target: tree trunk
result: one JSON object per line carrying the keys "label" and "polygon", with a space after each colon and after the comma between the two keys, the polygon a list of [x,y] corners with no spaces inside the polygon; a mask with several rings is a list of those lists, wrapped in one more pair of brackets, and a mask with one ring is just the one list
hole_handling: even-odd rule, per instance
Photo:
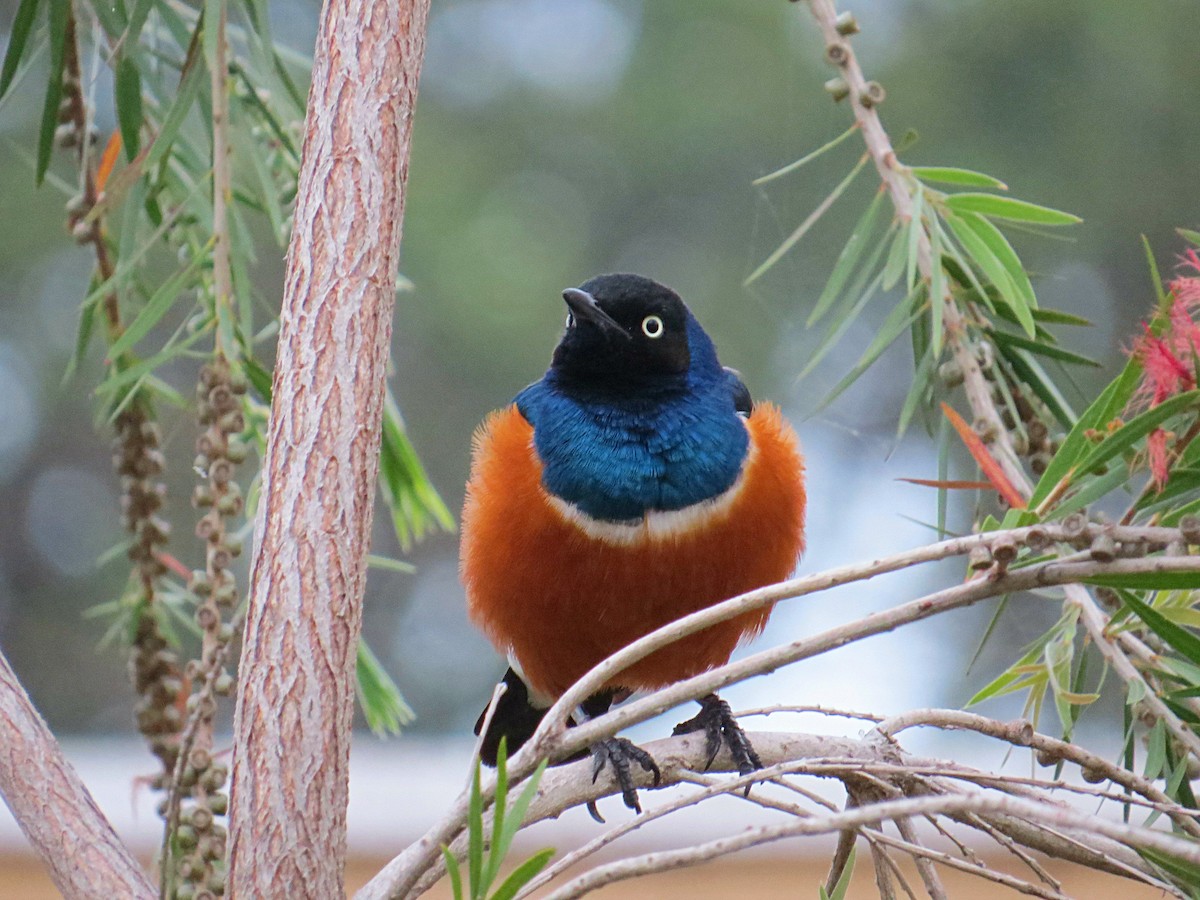
{"label": "tree trunk", "polygon": [[231,817],[230,883],[233,896],[252,898],[275,896],[329,898],[342,895],[355,660],[378,467],[381,420],[411,132],[429,0],[328,0],[324,6],[316,51],[293,233],[289,250],[264,473],[236,710]]}

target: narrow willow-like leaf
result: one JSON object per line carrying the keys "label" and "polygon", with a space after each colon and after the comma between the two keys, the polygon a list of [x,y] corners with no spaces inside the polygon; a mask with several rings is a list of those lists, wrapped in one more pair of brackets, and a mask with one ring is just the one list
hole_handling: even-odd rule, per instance
{"label": "narrow willow-like leaf", "polygon": [[469,798],[467,819],[468,831],[468,882],[472,898],[480,896],[477,889],[482,874],[484,858],[483,835],[483,803],[481,785],[481,763],[476,759]]}
{"label": "narrow willow-like leaf", "polygon": [[[835,317],[828,330],[811,357],[796,377],[796,381],[800,381],[809,375],[828,353],[841,339],[873,296],[882,281],[882,272],[878,272],[861,293],[853,290],[847,292],[847,298],[858,296],[852,306],[842,314]],[[881,242],[877,247],[874,257],[864,268],[864,273],[871,271],[878,260],[878,256],[886,244]]]}
{"label": "narrow willow-like leaf", "polygon": [[1114,461],[1109,471],[1090,480],[1083,480],[1078,490],[1058,503],[1052,511],[1047,515],[1046,519],[1059,519],[1075,511],[1086,507],[1125,485],[1130,477],[1128,468],[1123,461]]}
{"label": "narrow willow-like leaf", "polygon": [[848,174],[796,229],[780,245],[765,261],[746,278],[743,284],[748,285],[757,280],[778,262],[812,227],[845,191],[870,159],[869,154],[864,154]]}
{"label": "narrow willow-like leaf", "polygon": [[108,356],[114,359],[135,346],[162,318],[173,305],[181,292],[190,286],[194,274],[207,259],[206,252],[194,255],[188,265],[167,279],[155,292],[130,323],[120,337],[108,347]]}
{"label": "narrow willow-like leaf", "polygon": [[465,900],[463,888],[461,871],[457,860],[446,845],[442,845],[441,850],[451,884],[452,893],[454,900]]}
{"label": "narrow willow-like leaf", "polygon": [[96,394],[102,397],[115,397],[121,394],[123,389],[140,380],[167,362],[178,357],[205,336],[206,331],[202,329],[177,342],[173,341],[152,357],[128,365],[107,378],[96,387]]}
{"label": "narrow willow-like leaf", "polygon": [[983,242],[1008,273],[1010,279],[1023,303],[1012,309],[1029,335],[1033,336],[1035,330],[1033,313],[1037,306],[1036,296],[1029,278],[1017,254],[1001,231],[987,218],[977,214],[962,214],[962,219]]}
{"label": "narrow willow-like leaf", "polygon": [[887,291],[894,287],[904,272],[909,238],[909,231],[913,226],[911,220],[897,229],[896,233],[892,240],[887,259],[885,263],[882,284],[883,290]]}
{"label": "narrow willow-like leaf", "polygon": [[122,53],[117,62],[114,78],[115,100],[119,126],[127,160],[131,162],[137,157],[140,147],[140,131],[143,119],[141,76],[136,63],[128,53]]}
{"label": "narrow willow-like leaf", "polygon": [[1010,345],[996,343],[996,348],[1003,358],[1010,366],[1021,382],[1028,387],[1039,397],[1062,427],[1069,430],[1078,418],[1071,406],[1034,358],[1025,351]]}
{"label": "narrow willow-like leaf", "polygon": [[90,344],[94,331],[95,319],[98,308],[98,304],[89,304],[82,307],[73,351],[63,376],[63,384],[69,383],[73,378]]}
{"label": "narrow willow-like leaf", "polygon": [[1012,309],[1027,332],[1033,334],[1034,326],[1030,307],[1013,282],[1009,272],[971,225],[964,217],[951,214],[946,217],[947,224],[968,255],[972,264],[987,278]]}
{"label": "narrow willow-like leaf", "polygon": [[1168,314],[1172,299],[1170,294],[1166,289],[1157,264],[1152,247],[1146,235],[1142,234],[1141,239],[1156,300],[1156,308],[1159,315],[1164,317]]}
{"label": "narrow willow-like leaf", "polygon": [[8,45],[0,72],[0,99],[4,96],[12,83],[25,50],[29,35],[38,10],[39,0],[20,0],[11,28]]}
{"label": "narrow willow-like leaf", "polygon": [[957,213],[972,212],[995,218],[1007,219],[1041,225],[1052,226],[1075,224],[1083,220],[1079,217],[1066,212],[1009,197],[998,196],[992,194],[967,192],[947,195],[944,201],[947,207]]}
{"label": "narrow willow-like leaf", "polygon": [[[897,440],[904,436],[913,416],[923,403],[930,393],[932,378],[936,363],[932,354],[932,347],[927,347],[915,368],[912,383],[907,394],[899,415],[896,434]],[[914,324],[914,330],[920,323],[920,318]]]}
{"label": "narrow willow-like leaf", "polygon": [[1127,450],[1156,428],[1175,415],[1195,407],[1200,403],[1200,390],[1193,390],[1164,401],[1160,404],[1136,416],[1101,440],[1078,465],[1078,472],[1087,473]]}
{"label": "narrow willow-like leaf", "polygon": [[200,88],[204,81],[204,67],[196,64],[194,58],[185,64],[179,85],[166,115],[150,147],[145,164],[147,170],[153,170],[164,160],[174,144],[180,130],[192,109]]}
{"label": "narrow willow-like leaf", "polygon": [[1136,361],[1130,360],[1123,371],[1108,385],[1079,418],[1056,453],[1036,486],[1030,501],[1031,508],[1039,507],[1079,462],[1093,445],[1088,433],[1101,429],[1124,409],[1137,385],[1141,370]]}
{"label": "narrow willow-like leaf", "polygon": [[1160,573],[1128,573],[1095,575],[1080,580],[1086,583],[1101,586],[1142,590],[1200,590],[1200,572],[1165,571]]}
{"label": "narrow willow-like leaf", "polygon": [[826,284],[806,322],[806,327],[813,327],[824,315],[840,295],[842,290],[850,276],[855,270],[865,250],[871,243],[885,198],[885,192],[880,189],[855,225],[847,242],[840,253],[831,272]]}
{"label": "narrow willow-like leaf", "polygon": [[67,27],[70,11],[70,0],[49,0],[49,28],[50,68],[40,127],[35,172],[35,182],[39,187],[44,179],[52,154],[62,95]]}
{"label": "narrow willow-like leaf", "polygon": [[1093,322],[1083,317],[1059,310],[1040,308],[1034,309],[1034,316],[1035,320],[1049,324],[1055,324],[1092,327]]}
{"label": "narrow willow-like leaf", "polygon": [[751,183],[755,186],[759,186],[789,174],[797,170],[830,150],[834,149],[858,130],[858,126],[856,122],[837,137],[801,158],[775,171],[756,179]]}
{"label": "narrow willow-like leaf", "polygon": [[523,886],[529,883],[545,866],[553,856],[555,852],[554,848],[544,848],[533,855],[516,868],[493,894],[489,900],[511,900]]}
{"label": "narrow willow-like leaf", "polygon": [[1036,667],[1041,668],[1038,664],[1042,654],[1042,645],[1051,637],[1052,630],[1027,651],[1010,667],[982,688],[966,702],[966,706],[970,707],[989,699],[1015,692],[1025,686],[1029,682],[1030,671]]}
{"label": "narrow willow-like leaf", "polygon": [[891,346],[922,312],[918,304],[914,303],[920,290],[920,285],[916,292],[896,305],[882,324],[874,339],[854,366],[821,401],[814,411],[814,414],[824,409],[856,381],[866,371],[874,364],[887,348]]}
{"label": "narrow willow-like leaf", "polygon": [[913,193],[913,204],[910,218],[909,239],[906,257],[906,290],[911,293],[917,282],[919,271],[919,257],[920,236],[924,226],[923,222],[924,202],[924,187],[918,182]]}
{"label": "narrow willow-like leaf", "polygon": [[1045,343],[1018,335],[998,330],[988,330],[988,334],[997,343],[1004,343],[1027,351],[1042,356],[1066,363],[1097,368],[1101,366],[1099,362],[1090,358],[1055,345]]}
{"label": "narrow willow-like leaf", "polygon": [[413,564],[392,558],[375,554],[368,554],[367,559],[368,566],[381,570],[404,574],[414,574],[417,570]]}
{"label": "narrow willow-like leaf", "polygon": [[848,855],[842,872],[832,892],[829,896],[828,900],[845,900],[848,893],[854,870],[856,853],[856,849],[852,847]]}
{"label": "narrow willow-like leaf", "polygon": [[527,781],[525,786],[507,815],[505,827],[500,837],[501,845],[506,853],[517,832],[523,824],[527,812],[536,795],[538,786],[548,764],[548,760],[542,760]]}
{"label": "narrow willow-like leaf", "polygon": [[946,298],[941,250],[940,229],[934,228],[930,236],[930,288],[928,294],[930,300],[932,353],[935,360],[941,359],[944,338],[943,326]]}
{"label": "narrow willow-like leaf", "polygon": [[975,270],[963,253],[942,226],[940,217],[935,216],[933,231],[939,238],[942,249],[942,257],[943,267],[947,275],[965,291],[973,291],[976,299],[994,312],[992,301],[988,291],[984,286]]}
{"label": "narrow willow-like leaf", "polygon": [[[1134,613],[1159,637],[1193,664],[1200,665],[1200,637],[1171,621],[1160,612],[1131,595],[1127,595],[1124,600],[1132,608]],[[1200,584],[1200,573],[1191,573],[1194,584]]]}
{"label": "narrow willow-like leaf", "polygon": [[418,540],[435,527],[452,532],[455,521],[430,481],[406,434],[402,418],[389,389],[385,402],[380,468],[380,483],[385,500],[392,514],[393,525],[402,548],[408,549],[414,540]]}
{"label": "narrow willow-like leaf", "polygon": [[492,829],[487,854],[483,864],[479,880],[472,882],[472,892],[479,897],[486,897],[507,852],[507,847],[503,845],[502,837],[508,800],[507,741],[503,735],[498,746],[496,766],[496,782],[492,805]]}
{"label": "narrow willow-like leaf", "polygon": [[1200,246],[1200,232],[1185,228],[1180,227],[1175,230],[1180,236],[1194,245]]}
{"label": "narrow willow-like leaf", "polygon": [[992,176],[968,169],[949,167],[911,167],[910,171],[918,178],[923,181],[939,183],[1007,190],[1007,185]]}
{"label": "narrow willow-like leaf", "polygon": [[372,732],[379,736],[399,734],[402,728],[415,720],[415,713],[406,702],[397,686],[365,641],[360,638],[356,658],[356,690],[361,708],[368,725]]}

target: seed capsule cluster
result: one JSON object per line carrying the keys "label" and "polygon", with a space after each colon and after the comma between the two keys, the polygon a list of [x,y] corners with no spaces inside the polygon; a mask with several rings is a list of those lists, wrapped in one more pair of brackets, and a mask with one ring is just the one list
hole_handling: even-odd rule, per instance
{"label": "seed capsule cluster", "polygon": [[132,538],[127,554],[134,566],[138,605],[130,661],[130,678],[139,697],[135,709],[136,724],[164,768],[155,780],[155,788],[164,786],[166,774],[174,770],[182,721],[180,699],[184,691],[179,658],[161,634],[154,607],[156,583],[165,570],[158,553],[169,537],[169,523],[159,515],[165,499],[165,486],[159,481],[165,466],[159,429],[141,405],[136,403],[117,415],[113,465],[121,480],[122,523]]}
{"label": "seed capsule cluster", "polygon": [[211,685],[212,690],[198,689],[188,700],[188,716],[196,718],[195,741],[184,764],[178,789],[183,800],[176,837],[176,898],[218,897],[224,893],[225,827],[216,820],[227,813],[228,795],[223,792],[229,768],[212,758],[212,724],[218,708],[215,695],[231,696],[235,677],[224,667],[229,645],[236,635],[229,619],[240,597],[231,566],[242,550],[241,541],[230,531],[230,520],[241,516],[245,502],[235,477],[237,466],[246,459],[247,449],[240,436],[246,427],[240,403],[248,384],[220,357],[202,368],[197,387],[197,415],[203,430],[196,442],[195,469],[205,479],[194,489],[192,504],[203,513],[197,521],[196,534],[205,544],[205,569],[194,572],[188,585],[198,601],[195,618],[202,631],[201,658],[189,661],[186,672],[195,684]]}

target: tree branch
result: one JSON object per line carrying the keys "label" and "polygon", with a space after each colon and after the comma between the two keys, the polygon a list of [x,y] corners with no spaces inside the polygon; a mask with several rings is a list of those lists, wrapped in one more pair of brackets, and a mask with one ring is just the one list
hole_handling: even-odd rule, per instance
{"label": "tree branch", "polygon": [[67,900],[88,900],[98,897],[120,897],[135,900],[150,900],[157,896],[144,872],[114,831],[30,701],[4,656],[0,653],[0,718],[5,724],[5,736],[0,745],[0,792],[25,836],[47,868],[55,885]]}

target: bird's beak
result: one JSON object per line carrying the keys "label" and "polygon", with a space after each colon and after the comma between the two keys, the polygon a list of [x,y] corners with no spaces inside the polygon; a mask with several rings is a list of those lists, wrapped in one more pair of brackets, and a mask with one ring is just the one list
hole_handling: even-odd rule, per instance
{"label": "bird's beak", "polygon": [[575,288],[564,289],[562,296],[574,316],[581,322],[589,322],[596,326],[603,332],[620,336],[626,339],[631,337],[620,324],[598,305],[594,297],[589,293],[583,290]]}

